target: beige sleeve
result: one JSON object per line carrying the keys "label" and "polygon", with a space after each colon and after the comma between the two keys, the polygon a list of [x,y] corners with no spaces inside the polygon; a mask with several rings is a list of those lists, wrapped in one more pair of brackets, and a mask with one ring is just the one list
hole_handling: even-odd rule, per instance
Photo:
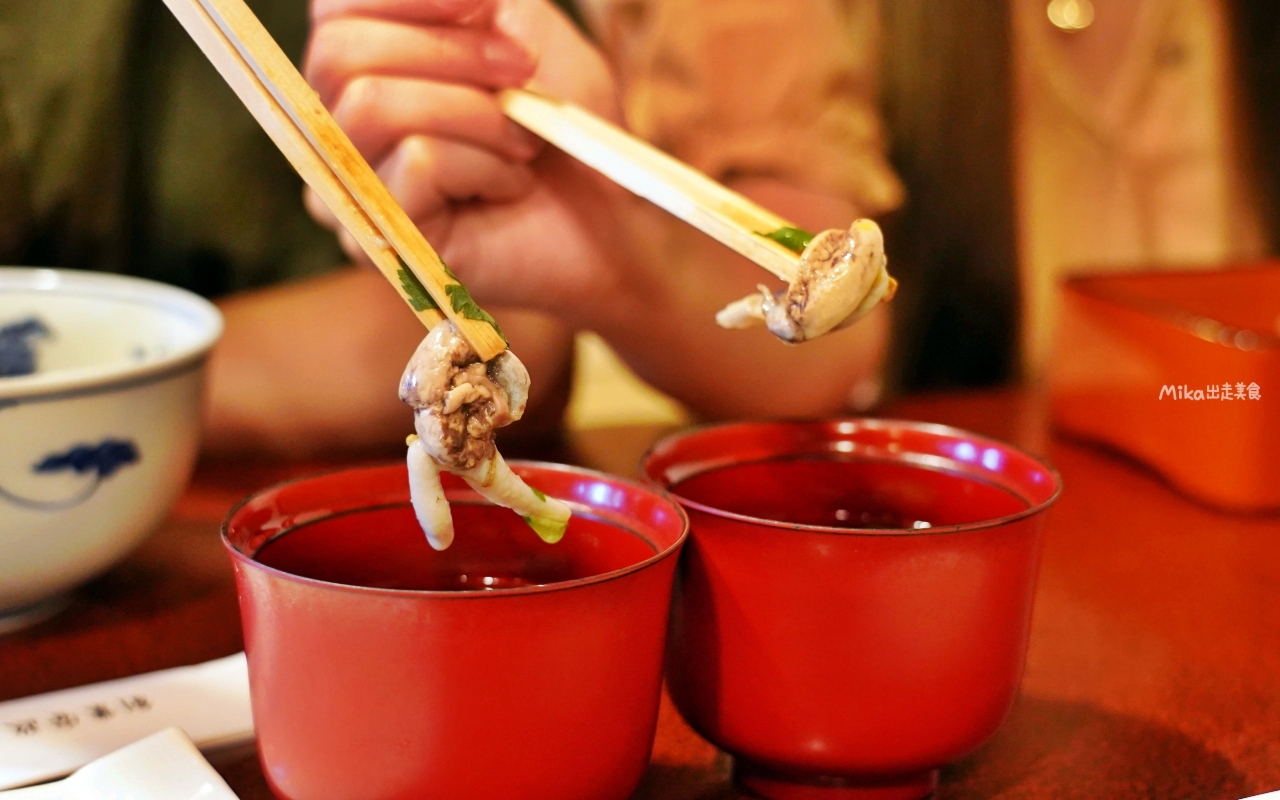
{"label": "beige sleeve", "polygon": [[742,176],[779,178],[804,188],[831,193],[851,201],[862,215],[876,215],[900,205],[904,191],[886,160],[884,138],[876,104],[879,33],[879,0],[583,0],[585,15],[618,73],[628,123],[637,134],[722,181]]}

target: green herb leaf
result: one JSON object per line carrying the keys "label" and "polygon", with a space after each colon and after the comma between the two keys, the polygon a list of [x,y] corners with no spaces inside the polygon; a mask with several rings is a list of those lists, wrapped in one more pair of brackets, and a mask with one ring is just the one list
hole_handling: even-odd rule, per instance
{"label": "green herb leaf", "polygon": [[445,262],[441,258],[440,262],[443,269],[447,276],[451,279],[459,283],[462,283],[451,270]]}
{"label": "green herb leaf", "polygon": [[501,338],[507,343],[506,338],[498,324],[492,316],[477,305],[471,297],[466,287],[460,284],[450,284],[444,288],[450,299],[453,311],[468,319],[486,322],[491,325]]}
{"label": "green herb leaf", "polygon": [[532,528],[542,540],[550,544],[554,544],[561,540],[566,530],[568,522],[526,515],[522,515],[522,519]]}
{"label": "green herb leaf", "polygon": [[411,308],[417,312],[440,308],[434,300],[428,293],[425,287],[401,260],[401,267],[397,273],[404,291],[408,297]]}
{"label": "green herb leaf", "polygon": [[540,501],[545,502],[547,501],[547,495],[541,491],[534,487],[530,487],[531,491],[537,496]]}
{"label": "green herb leaf", "polygon": [[814,237],[811,233],[795,227],[784,227],[768,233],[756,232],[761,236],[772,240],[801,255],[805,249]]}

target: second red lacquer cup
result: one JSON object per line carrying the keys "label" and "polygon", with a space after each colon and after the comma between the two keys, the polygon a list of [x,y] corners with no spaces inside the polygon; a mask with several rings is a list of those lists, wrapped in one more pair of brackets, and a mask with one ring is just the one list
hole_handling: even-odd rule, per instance
{"label": "second red lacquer cup", "polygon": [[1027,646],[1044,511],[1060,492],[1060,479],[1049,465],[1007,444],[944,426],[889,420],[860,419],[819,422],[742,423],[698,428],[659,442],[642,465],[647,477],[671,491],[690,514],[691,535],[679,568],[667,663],[668,690],[681,713],[699,733],[734,756],[736,782],[753,793],[774,800],[919,800],[934,791],[940,767],[976,749],[999,727],[1017,694]]}

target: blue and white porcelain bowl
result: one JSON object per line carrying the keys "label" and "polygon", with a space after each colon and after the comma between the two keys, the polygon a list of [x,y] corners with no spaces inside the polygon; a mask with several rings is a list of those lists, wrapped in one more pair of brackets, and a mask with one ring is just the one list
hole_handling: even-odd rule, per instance
{"label": "blue and white porcelain bowl", "polygon": [[187,482],[198,450],[204,368],[208,354],[222,332],[222,317],[211,303],[186,291],[150,281],[113,275],[49,269],[0,268],[0,632],[37,620],[59,608],[69,590],[110,567],[137,545],[165,516]]}

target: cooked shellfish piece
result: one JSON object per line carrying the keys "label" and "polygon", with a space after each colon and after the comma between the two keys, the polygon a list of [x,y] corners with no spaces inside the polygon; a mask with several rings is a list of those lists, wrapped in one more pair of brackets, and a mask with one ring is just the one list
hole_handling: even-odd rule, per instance
{"label": "cooked shellfish piece", "polygon": [[460,476],[484,497],[521,515],[539,536],[550,543],[561,539],[571,514],[569,506],[528,486],[506,463],[498,451],[494,439],[495,430],[522,417],[528,397],[529,375],[516,355],[507,350],[487,363],[480,359],[447,319],[433,327],[411,358],[401,379],[400,398],[414,408],[417,435],[409,438],[408,462],[411,496],[417,518],[433,547],[443,550],[453,541],[452,519],[439,477],[440,468]]}
{"label": "cooked shellfish piece", "polygon": [[860,218],[846,231],[831,229],[815,235],[801,254],[797,276],[786,288],[775,293],[763,286],[758,286],[759,292],[729,304],[716,315],[717,323],[726,328],[746,328],[763,323],[775,335],[787,342],[798,343],[850,325],[865,315],[879,303],[891,299],[898,283],[888,274],[882,231],[874,221]]}

